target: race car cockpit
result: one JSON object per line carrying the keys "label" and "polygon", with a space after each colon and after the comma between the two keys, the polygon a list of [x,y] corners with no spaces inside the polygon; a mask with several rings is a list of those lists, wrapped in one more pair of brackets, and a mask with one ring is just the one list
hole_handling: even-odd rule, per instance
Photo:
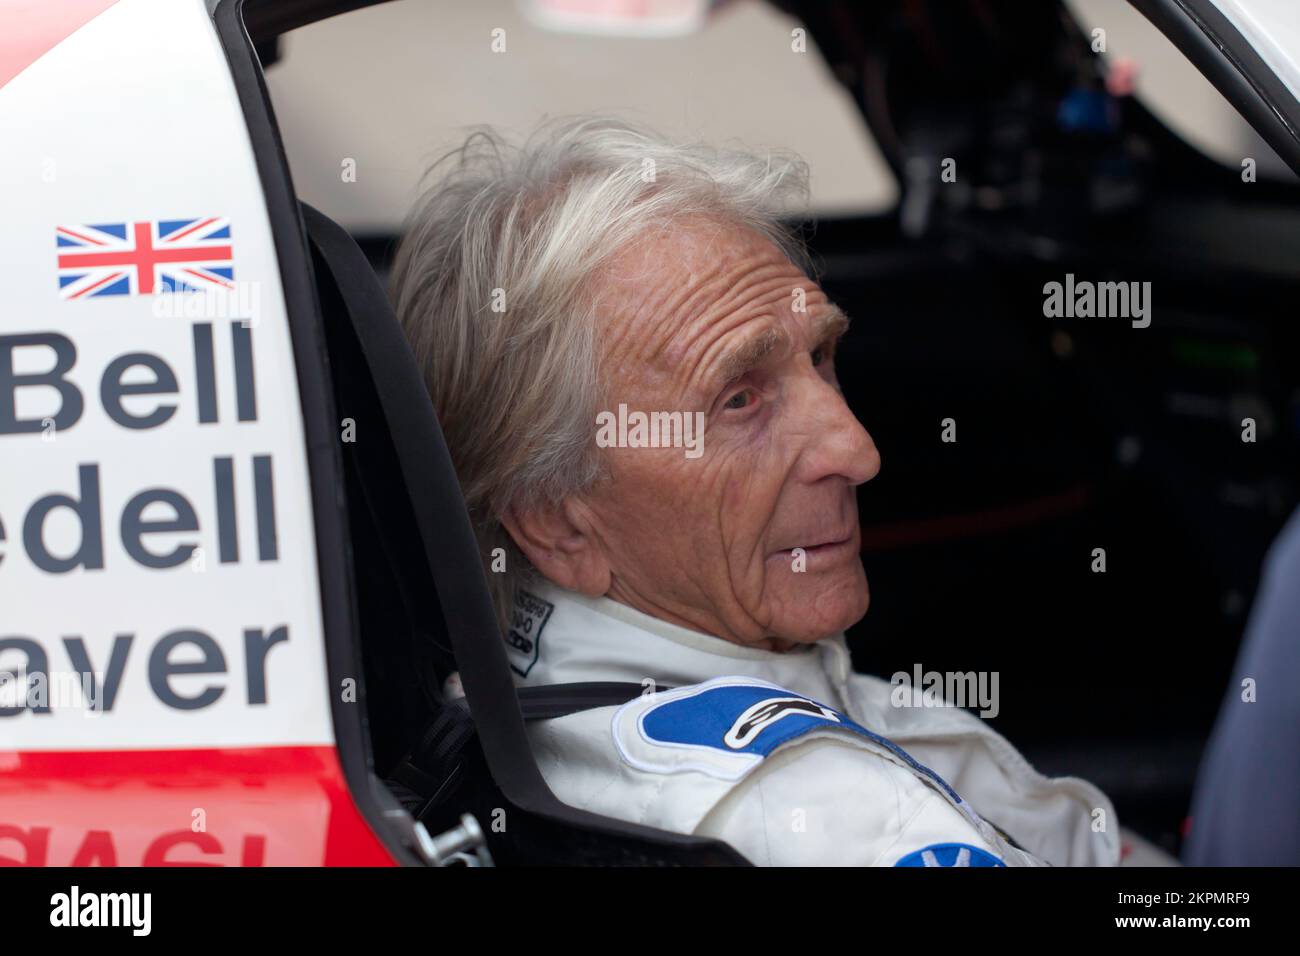
{"label": "race car cockpit", "polygon": [[[237,55],[244,33],[269,65],[282,32],[367,4],[366,0],[218,3],[216,12],[254,139],[282,260],[309,439],[331,674],[356,677],[363,708],[332,703],[340,753],[355,798],[373,826],[393,826],[411,857],[446,863],[449,847],[486,849],[497,863],[733,864],[746,862],[734,849],[717,841],[652,829],[579,810],[557,800],[541,775],[525,734],[526,721],[621,702],[642,693],[640,685],[565,685],[521,691],[515,686],[459,486],[422,378],[375,270],[384,268],[390,249],[362,249],[349,232],[293,195],[257,61]],[[894,250],[865,270],[842,259],[828,263],[828,281],[843,299],[866,301],[865,284],[897,306],[907,283],[961,274],[989,293],[987,268],[1041,280],[1072,254],[1112,270],[1132,251],[1120,241],[1126,228],[1150,228],[1150,221],[1131,216],[1146,185],[1124,140],[1114,100],[1076,63],[1076,85],[1061,78],[1060,61],[1089,61],[1089,38],[1052,3],[1036,10],[972,4],[933,35],[912,5],[782,4],[801,18],[876,133],[904,191],[897,219],[876,228],[931,241],[922,254]],[[1296,103],[1210,1],[1133,4],[1164,30],[1255,126],[1285,163],[1300,169]],[[1080,511],[1112,473],[1047,440],[1038,460],[1016,459],[1034,478],[1080,466],[1084,477],[1022,506],[998,506],[991,523]],[[1057,373],[1046,367],[1080,348],[1106,355],[1107,339],[1057,333],[1049,340],[1011,322],[977,348],[1032,351],[1042,384]],[[1193,182],[1189,170],[1203,163],[1138,105],[1126,103],[1125,122],[1159,155],[1179,157],[1164,185]],[[944,157],[954,155],[981,180],[975,188],[941,194],[934,185]],[[1028,86],[1046,87],[1060,96],[1053,124],[1029,121]],[[1051,384],[1043,407],[1023,411],[1033,427],[1057,414],[1085,416]],[[955,20],[983,27],[987,46],[968,45],[951,61]],[[903,529],[883,522],[876,543],[934,535],[933,521]],[[849,224],[826,223],[818,235],[821,248],[835,250]],[[990,66],[969,89],[955,90],[950,82],[975,70],[974,60]],[[1296,281],[1289,266],[1263,264],[1280,289]],[[1094,452],[1112,439],[1108,423],[1089,422],[1080,431],[1096,430]],[[1291,196],[1292,185],[1270,184],[1257,189],[1255,198]],[[443,685],[455,673],[464,687],[464,702],[447,699]],[[364,440],[336,440],[338,425],[364,430]],[[849,384],[848,394],[866,404],[870,385]],[[1260,339],[1276,347],[1287,335],[1270,326]],[[938,59],[944,83],[923,75],[926,63]],[[1078,392],[1095,397],[1084,371],[1075,371]],[[309,263],[285,251],[301,244],[310,250]],[[1027,605],[1042,607],[1055,598],[1025,594]],[[950,302],[936,288],[931,316]],[[1271,467],[1275,473],[1292,452],[1283,447]],[[304,305],[309,300],[319,307],[319,327]],[[1275,508],[1256,535],[1277,523]],[[1030,313],[1035,303],[1015,300],[1015,307]],[[324,356],[328,375],[312,367]],[[894,503],[918,504],[902,492]]]}
{"label": "race car cockpit", "polygon": [[[1044,774],[1085,776],[1131,830],[1177,855],[1200,755],[1237,650],[1265,549],[1300,499],[1300,334],[1291,314],[1300,286],[1300,74],[1295,16],[1278,0],[1131,0],[1080,13],[1092,0],[911,0],[664,4],[691,22],[643,23],[657,5],[591,4],[637,22],[631,34],[571,28],[577,5],[537,0],[498,5],[526,56],[490,59],[496,24],[478,5],[410,4],[420,33],[376,0],[90,0],[42,5],[0,0],[0,184],[6,304],[0,322],[0,712],[1,862],[32,865],[747,864],[735,843],[618,820],[570,804],[531,746],[546,720],[631,701],[668,680],[522,686],[510,653],[541,647],[525,625],[503,635],[487,569],[424,375],[384,288],[424,147],[469,116],[535,92],[552,56],[588,52],[596,65],[565,108],[633,112],[645,75],[676,82],[664,115],[691,115],[701,86],[720,90],[704,140],[725,139],[723,116],[745,99],[755,140],[783,131],[800,150],[821,129],[848,136],[817,146],[856,198],[796,211],[781,223],[807,238],[821,290],[856,321],[835,347],[842,403],[890,461],[855,501],[860,549],[834,541],[872,577],[871,613],[834,639],[842,672],[864,682],[931,663],[1001,677],[1009,705],[982,715]],[[1196,114],[1214,111],[1221,125],[1198,141],[1143,94],[1140,65],[1106,51],[1110,40],[1155,39]],[[457,18],[491,103],[427,68]],[[338,14],[369,24],[364,43],[345,28],[314,47],[313,30]],[[1128,315],[1101,317],[1074,281],[1107,288]],[[441,96],[459,106],[421,128],[401,111]],[[356,71],[381,78],[350,102],[327,84],[352,84]],[[339,173],[373,139],[362,187]],[[798,131],[778,130],[771,101],[780,96]],[[552,112],[549,100],[530,100],[518,121]],[[367,126],[392,89],[395,112]],[[1107,861],[1121,854],[1120,836],[1106,833]],[[754,54],[743,83],[735,71],[744,49]],[[383,180],[385,216],[368,214]],[[408,73],[382,74],[405,53]]]}

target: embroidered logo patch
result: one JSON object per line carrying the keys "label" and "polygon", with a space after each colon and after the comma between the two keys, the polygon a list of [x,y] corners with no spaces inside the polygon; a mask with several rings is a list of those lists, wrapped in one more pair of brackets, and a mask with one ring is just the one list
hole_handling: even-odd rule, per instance
{"label": "embroidered logo patch", "polygon": [[643,732],[650,741],[672,745],[700,745],[724,748],[729,751],[766,756],[783,743],[820,725],[847,723],[836,711],[810,700],[772,687],[752,684],[715,685],[688,697],[663,703],[646,713],[642,721]]}
{"label": "embroidered logo patch", "polygon": [[805,698],[797,697],[769,697],[749,706],[736,720],[723,738],[725,745],[734,750],[744,749],[767,728],[781,719],[801,715],[818,717],[837,722],[841,720],[836,712]]}
{"label": "embroidered logo patch", "polygon": [[645,696],[628,702],[613,715],[611,730],[623,760],[641,770],[659,773],[698,771],[722,779],[739,780],[783,744],[810,733],[827,730],[851,733],[884,750],[944,791],[955,805],[962,806],[961,798],[933,771],[917,762],[897,744],[875,733],[832,708],[768,682],[746,677],[719,677],[703,683]]}
{"label": "embroidered logo patch", "polygon": [[505,636],[511,669],[525,678],[539,659],[542,632],[554,609],[554,605],[524,590],[517,590],[510,626]]}
{"label": "embroidered logo patch", "polygon": [[998,867],[1005,868],[1006,864],[996,856],[980,848],[961,843],[944,843],[930,845],[920,850],[907,854],[894,864],[897,867]]}

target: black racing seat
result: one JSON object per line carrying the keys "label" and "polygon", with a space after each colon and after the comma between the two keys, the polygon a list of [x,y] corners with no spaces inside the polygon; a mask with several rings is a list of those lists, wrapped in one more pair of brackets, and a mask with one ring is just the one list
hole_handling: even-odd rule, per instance
{"label": "black racing seat", "polygon": [[[741,864],[748,862],[726,843],[632,824],[573,808],[557,800],[540,773],[526,738],[524,716],[545,718],[633,695],[626,688],[573,685],[544,690],[521,708],[461,492],[432,404],[402,329],[366,256],[346,231],[314,208],[300,203],[310,245],[333,390],[343,436],[342,453],[364,677],[364,696],[376,774],[399,779],[394,791],[434,834],[455,825],[464,811],[477,816],[497,862],[521,864],[569,863],[610,865]],[[443,699],[442,680],[454,670],[461,675],[470,721],[462,708]],[[503,829],[491,825],[504,808],[509,822]]]}

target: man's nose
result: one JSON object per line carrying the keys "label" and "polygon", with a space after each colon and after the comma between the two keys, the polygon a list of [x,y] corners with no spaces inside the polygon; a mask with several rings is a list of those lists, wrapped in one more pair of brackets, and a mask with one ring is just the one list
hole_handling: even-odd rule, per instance
{"label": "man's nose", "polygon": [[842,477],[854,486],[867,482],[877,475],[881,466],[881,457],[870,435],[849,408],[840,391],[825,380],[818,378],[816,386],[806,394],[806,420],[812,427],[808,434],[808,442],[803,455],[804,479],[810,483],[829,477]]}

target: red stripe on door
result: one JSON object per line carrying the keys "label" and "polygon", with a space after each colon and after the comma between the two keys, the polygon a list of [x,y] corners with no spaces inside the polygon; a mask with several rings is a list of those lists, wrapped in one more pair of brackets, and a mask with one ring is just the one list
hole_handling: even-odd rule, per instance
{"label": "red stripe on door", "polygon": [[183,750],[79,751],[0,751],[0,865],[55,866],[355,866],[392,865],[394,861],[371,830],[351,799],[333,746]]}

